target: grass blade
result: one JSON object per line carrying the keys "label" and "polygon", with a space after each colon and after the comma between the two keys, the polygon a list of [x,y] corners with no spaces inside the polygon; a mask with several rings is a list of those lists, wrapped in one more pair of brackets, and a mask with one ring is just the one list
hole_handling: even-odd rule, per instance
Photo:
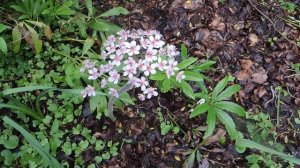
{"label": "grass blade", "polygon": [[272,149],[259,144],[253,141],[245,139],[240,139],[236,141],[236,145],[241,146],[248,147],[246,148],[256,149],[261,151],[266,152],[270,154],[276,155],[286,160],[295,164],[300,165],[300,159],[295,158],[291,156],[277,151]]}
{"label": "grass blade", "polygon": [[5,116],[3,119],[3,121],[11,126],[20,132],[28,142],[32,145],[42,157],[49,166],[55,168],[62,168],[62,167],[57,160],[46,151],[36,138],[27,131],[22,127],[11,119],[9,117]]}

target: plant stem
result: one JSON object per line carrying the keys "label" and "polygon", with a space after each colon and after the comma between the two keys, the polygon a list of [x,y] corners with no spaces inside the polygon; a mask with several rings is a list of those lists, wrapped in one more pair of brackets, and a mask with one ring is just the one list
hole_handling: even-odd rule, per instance
{"label": "plant stem", "polygon": [[[117,97],[111,96],[110,100],[109,98],[108,107],[108,117],[113,121],[117,120],[116,119],[116,118],[113,113],[113,106],[115,102],[117,99]],[[122,87],[118,90],[118,94],[119,96],[124,93],[132,89],[133,85],[132,84],[128,82],[129,83],[127,83]]]}

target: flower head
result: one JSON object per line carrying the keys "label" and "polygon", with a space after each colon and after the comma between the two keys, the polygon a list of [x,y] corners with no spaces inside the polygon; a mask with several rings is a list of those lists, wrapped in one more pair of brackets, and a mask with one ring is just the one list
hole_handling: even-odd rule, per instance
{"label": "flower head", "polygon": [[176,82],[177,80],[180,84],[182,79],[183,80],[185,78],[184,71],[180,71],[177,75],[176,78]]}
{"label": "flower head", "polygon": [[110,88],[108,93],[112,96],[117,98],[118,97],[119,97],[118,91],[116,89],[112,88]]}
{"label": "flower head", "polygon": [[150,87],[148,88],[144,91],[145,96],[146,94],[148,99],[149,99],[153,96],[157,96],[158,94],[157,90],[156,92],[157,88]]}

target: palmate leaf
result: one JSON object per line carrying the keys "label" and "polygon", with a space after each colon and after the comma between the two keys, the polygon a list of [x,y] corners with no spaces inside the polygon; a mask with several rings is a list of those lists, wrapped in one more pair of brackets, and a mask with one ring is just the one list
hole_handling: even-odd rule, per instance
{"label": "palmate leaf", "polygon": [[41,155],[45,162],[45,163],[51,167],[56,168],[62,168],[63,166],[52,156],[47,151],[39,142],[37,139],[22,127],[11,119],[9,117],[5,116],[4,118],[3,116],[3,121],[11,126],[20,132],[33,148]]}
{"label": "palmate leaf", "polygon": [[298,159],[289,155],[279,152],[275,150],[259,144],[253,141],[245,139],[240,139],[236,140],[236,146],[241,146],[253,149],[255,149],[271,154],[276,155],[290,162],[295,164],[300,165],[300,159]]}
{"label": "palmate leaf", "polygon": [[246,112],[245,112],[244,108],[235,103],[228,101],[222,101],[214,103],[214,107],[222,109],[236,114],[242,117],[245,117],[246,116]]}
{"label": "palmate leaf", "polygon": [[215,128],[216,122],[216,114],[217,112],[215,108],[209,108],[208,111],[207,119],[206,124],[207,122],[207,128],[206,130],[203,138],[205,139],[212,135],[213,132]]}

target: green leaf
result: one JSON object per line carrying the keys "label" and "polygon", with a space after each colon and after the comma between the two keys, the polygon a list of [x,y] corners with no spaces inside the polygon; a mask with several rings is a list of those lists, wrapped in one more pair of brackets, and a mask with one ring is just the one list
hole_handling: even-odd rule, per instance
{"label": "green leaf", "polygon": [[20,132],[33,148],[41,155],[44,160],[50,167],[57,168],[62,168],[62,164],[61,166],[58,161],[45,150],[45,149],[39,142],[35,137],[28,132],[22,127],[8,117],[6,116],[4,116],[3,119],[3,121],[11,126]]}
{"label": "green leaf", "polygon": [[0,33],[7,29],[9,27],[5,25],[0,23]]}
{"label": "green leaf", "polygon": [[101,98],[102,96],[97,95],[99,96],[94,96],[90,98],[90,111],[93,112],[95,111],[98,106],[101,102]]}
{"label": "green leaf", "polygon": [[131,105],[135,105],[132,99],[128,93],[126,92],[125,92],[121,94],[118,99],[119,99],[123,102]]}
{"label": "green leaf", "polygon": [[217,101],[223,100],[229,98],[240,90],[241,87],[238,85],[233,85],[227,88],[217,96]]}
{"label": "green leaf", "polygon": [[217,62],[213,61],[209,61],[211,60],[205,62],[200,65],[195,66],[191,67],[191,69],[196,70],[198,70],[203,71],[208,69]]}
{"label": "green leaf", "polygon": [[1,156],[5,158],[4,163],[6,166],[11,166],[13,162],[15,159],[11,151],[9,150],[4,150],[2,151],[1,152]]}
{"label": "green leaf", "polygon": [[2,146],[3,144],[5,148],[8,149],[14,149],[18,146],[19,140],[19,138],[15,135],[10,135],[9,134],[8,139],[4,140]]}
{"label": "green leaf", "polygon": [[184,94],[190,98],[192,98],[194,100],[195,99],[195,95],[193,90],[191,86],[185,81],[181,81],[181,87]]}
{"label": "green leaf", "polygon": [[201,75],[197,72],[191,71],[184,71],[185,78],[184,79],[184,80],[191,81],[203,81],[203,79]]}
{"label": "green leaf", "polygon": [[163,93],[164,91],[164,93],[169,91],[171,88],[171,80],[169,79],[165,79],[163,82],[162,86],[163,86],[161,89]]}
{"label": "green leaf", "polygon": [[72,1],[68,1],[66,2],[61,5],[55,10],[55,14],[57,15],[68,16],[73,14],[73,11],[68,7],[71,7],[73,3]]}
{"label": "green leaf", "polygon": [[193,168],[194,166],[195,160],[195,156],[196,150],[193,150],[191,154],[189,156],[185,161],[183,165],[183,168]]}
{"label": "green leaf", "polygon": [[93,5],[92,0],[85,0],[85,3],[88,10],[88,16],[92,16],[93,14]]}
{"label": "green leaf", "polygon": [[193,118],[200,115],[204,113],[208,110],[209,107],[207,103],[203,103],[203,104],[198,105],[194,108],[189,117],[189,118]]}
{"label": "green leaf", "polygon": [[207,128],[205,132],[205,134],[203,138],[205,139],[212,135],[213,132],[215,128],[216,120],[216,109],[212,108],[209,108],[208,111],[207,119],[206,124],[207,122]]}
{"label": "green leaf", "polygon": [[35,52],[38,54],[41,52],[42,46],[42,42],[39,38],[39,36],[37,32],[30,26],[27,24],[25,24],[30,33],[34,47]]}
{"label": "green leaf", "polygon": [[282,153],[270,148],[266,147],[255,142],[250,140],[244,139],[240,139],[236,140],[236,146],[241,146],[253,149],[256,149],[270,154],[279,156],[279,157],[283,158],[283,159],[295,164],[300,165],[300,159],[298,159],[289,155]]}
{"label": "green leaf", "polygon": [[179,69],[180,70],[187,68],[189,66],[197,61],[197,58],[190,58],[186,59],[179,63],[177,66]]}
{"label": "green leaf", "polygon": [[228,83],[228,81],[229,77],[227,76],[224,78],[217,84],[212,93],[212,99],[215,100],[218,94],[223,90],[224,90],[224,89]]}
{"label": "green leaf", "polygon": [[59,127],[60,121],[57,119],[56,118],[53,122],[52,127],[51,125],[50,135],[52,135],[52,136],[57,133],[58,133],[59,129]]}
{"label": "green leaf", "polygon": [[18,26],[15,26],[12,31],[12,36],[14,47],[14,52],[17,53],[19,52],[21,43],[22,35],[21,31],[18,29]]}
{"label": "green leaf", "polygon": [[0,49],[3,53],[7,53],[7,45],[5,40],[1,37],[0,38]]}
{"label": "green leaf", "polygon": [[104,17],[115,16],[121,15],[119,14],[127,15],[129,14],[128,10],[122,7],[115,7],[101,14],[100,17]]}
{"label": "green leaf", "polygon": [[158,72],[152,75],[149,76],[151,77],[148,77],[152,80],[159,81],[161,81],[167,78],[166,74],[161,72]]}
{"label": "green leaf", "polygon": [[0,109],[3,108],[7,108],[12,109],[12,112],[17,112],[15,111],[23,113],[26,115],[28,115],[39,121],[42,121],[42,117],[38,115],[35,111],[25,108],[15,105],[9,104],[0,103]]}
{"label": "green leaf", "polygon": [[232,118],[227,113],[220,109],[217,109],[217,116],[221,122],[225,125],[226,129],[229,134],[231,139],[236,139],[237,137],[237,132],[235,124]]}
{"label": "green leaf", "polygon": [[214,103],[214,107],[222,109],[236,114],[242,117],[245,117],[246,116],[246,112],[245,112],[244,108],[235,103],[227,101],[222,101]]}
{"label": "green leaf", "polygon": [[106,21],[102,19],[99,19],[92,21],[88,26],[93,29],[98,31],[111,32],[117,32],[121,30],[121,28],[116,25]]}
{"label": "green leaf", "polygon": [[94,44],[94,40],[91,38],[87,38],[85,41],[83,48],[83,50],[82,57],[88,50],[92,49],[91,48]]}
{"label": "green leaf", "polygon": [[167,124],[164,122],[163,121],[160,125],[161,130],[161,134],[164,136],[165,135],[171,130],[172,126]]}
{"label": "green leaf", "polygon": [[185,45],[183,44],[181,44],[181,54],[182,58],[186,59],[188,55],[188,51]]}

